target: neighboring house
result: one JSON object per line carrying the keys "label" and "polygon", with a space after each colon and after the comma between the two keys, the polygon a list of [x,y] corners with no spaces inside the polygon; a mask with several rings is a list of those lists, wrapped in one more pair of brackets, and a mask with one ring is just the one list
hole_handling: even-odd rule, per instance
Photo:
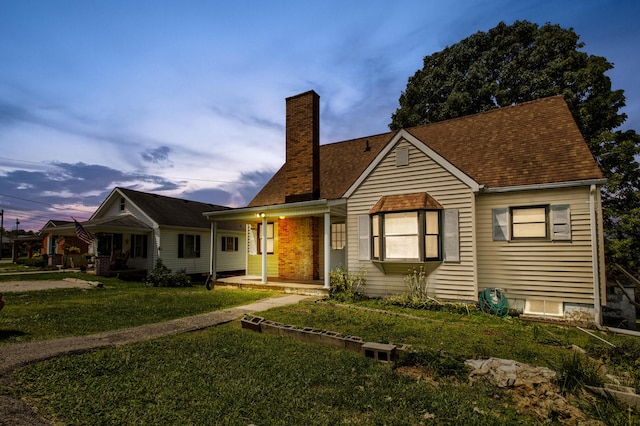
{"label": "neighboring house", "polygon": [[[181,199],[116,187],[102,203],[88,221],[80,224],[96,238],[88,250],[99,260],[106,258],[111,266],[122,268],[126,262],[126,268],[150,270],[154,267],[157,259],[161,258],[164,264],[174,272],[183,269],[189,274],[211,274],[212,257],[210,249],[212,224],[203,216],[204,212],[229,209],[226,207]],[[244,240],[244,227],[229,223],[218,228],[218,238],[231,243],[219,248],[216,272],[245,271]],[[72,222],[55,228],[54,233],[65,236],[76,235],[75,226]],[[96,273],[103,274],[102,270]]]}
{"label": "neighboring house", "polygon": [[68,227],[74,223],[71,221],[53,220],[49,220],[38,233],[42,239],[42,243],[41,254],[51,255],[56,254],[65,255],[65,249],[69,249],[73,247],[77,248],[79,253],[84,254],[88,253],[88,244],[80,239],[75,235],[56,235],[56,228],[63,226]]}
{"label": "neighboring house", "polygon": [[605,302],[604,260],[600,187],[605,181],[563,98],[557,96],[436,123],[337,143],[319,146],[319,96],[312,91],[286,99],[286,163],[245,208],[206,213],[218,228],[227,221],[242,221],[246,224],[248,249],[247,274],[260,276],[262,280],[322,280],[328,288],[330,271],[342,265],[352,274],[366,269],[366,294],[376,297],[393,296],[407,291],[404,278],[410,270],[422,268],[426,272],[430,295],[444,300],[477,301],[479,293],[488,288],[501,288],[512,307],[530,315],[600,320],[600,308]]}

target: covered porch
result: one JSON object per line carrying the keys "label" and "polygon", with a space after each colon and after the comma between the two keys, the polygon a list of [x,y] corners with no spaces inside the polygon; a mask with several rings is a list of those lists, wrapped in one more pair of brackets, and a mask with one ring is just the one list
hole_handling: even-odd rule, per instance
{"label": "covered porch", "polygon": [[[139,270],[147,270],[151,268],[151,254],[149,248],[154,246],[153,237],[153,230],[147,225],[131,215],[118,216],[86,221],[80,223],[83,228],[93,235],[94,239],[88,246],[88,251],[85,255],[88,257],[87,266],[93,269],[96,275],[109,275],[114,271],[123,271],[132,269]],[[78,235],[74,223],[49,229],[45,228],[43,232],[50,232],[55,239]],[[58,256],[62,258],[64,254],[52,253],[50,257]],[[85,257],[84,253],[79,256]]]}
{"label": "covered porch", "polygon": [[[346,200],[315,200],[267,206],[251,207],[229,210],[209,212],[204,214],[212,223],[212,252],[216,252],[216,245],[221,243],[217,236],[217,228],[219,223],[228,221],[243,224],[246,230],[247,245],[246,266],[247,275],[242,277],[216,277],[215,272],[215,259],[211,259],[212,268],[211,275],[215,281],[236,285],[260,285],[279,286],[284,289],[291,288],[313,288],[320,286],[326,293],[330,286],[330,270],[345,264],[345,240]],[[338,237],[336,229],[340,229],[341,233]],[[339,245],[333,238],[340,240]]]}

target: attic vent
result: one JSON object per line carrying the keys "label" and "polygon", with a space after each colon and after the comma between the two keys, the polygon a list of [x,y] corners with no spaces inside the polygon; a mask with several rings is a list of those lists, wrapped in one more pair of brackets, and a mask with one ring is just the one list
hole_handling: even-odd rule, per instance
{"label": "attic vent", "polygon": [[404,147],[405,148],[397,148],[396,153],[396,165],[397,167],[406,166],[409,164],[409,152],[408,148]]}

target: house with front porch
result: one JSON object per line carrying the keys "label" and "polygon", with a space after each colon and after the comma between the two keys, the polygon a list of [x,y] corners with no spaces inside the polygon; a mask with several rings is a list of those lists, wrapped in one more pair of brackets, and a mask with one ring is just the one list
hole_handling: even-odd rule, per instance
{"label": "house with front porch", "polygon": [[426,275],[430,295],[443,300],[475,302],[485,289],[499,289],[513,308],[532,316],[600,321],[605,292],[602,217],[600,191],[604,179],[563,98],[556,96],[432,124],[323,145],[319,144],[319,96],[311,91],[286,99],[286,162],[245,208],[204,213],[216,229],[227,223],[240,223],[245,225],[247,250],[247,273],[266,283],[273,281],[320,281],[328,288],[330,271],[341,266],[353,274],[366,269],[368,296],[387,297],[406,292],[404,277],[412,270],[421,268]]}
{"label": "house with front porch", "polygon": [[[244,254],[245,240],[244,228],[232,223],[220,226],[218,233],[221,243],[217,245],[219,251],[213,256],[211,251],[211,223],[203,217],[203,212],[226,210],[228,207],[176,198],[124,188],[116,187],[101,204],[88,221],[79,223],[95,237],[88,249],[89,253],[96,261],[96,274],[107,275],[113,270],[131,269],[140,270],[151,270],[159,257],[174,272],[183,269],[189,274],[210,275],[213,257],[217,257],[217,273],[244,273],[246,267]],[[76,226],[71,222],[48,230],[58,238],[76,237]]]}

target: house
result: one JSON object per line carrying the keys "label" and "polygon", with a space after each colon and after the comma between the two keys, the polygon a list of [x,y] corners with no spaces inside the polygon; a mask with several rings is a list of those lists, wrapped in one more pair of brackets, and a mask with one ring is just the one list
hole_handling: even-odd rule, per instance
{"label": "house", "polygon": [[512,307],[528,315],[600,321],[605,292],[602,218],[600,192],[604,179],[563,98],[556,96],[427,125],[319,146],[319,96],[312,91],[286,99],[286,162],[245,208],[205,213],[217,228],[228,221],[245,222],[247,237],[247,272],[267,283],[271,280],[321,280],[328,289],[330,271],[341,265],[353,274],[366,269],[366,293],[373,297],[388,297],[406,292],[404,277],[413,269],[424,268],[431,295],[442,300],[475,301],[485,289],[500,289]]}
{"label": "house", "polygon": [[56,228],[63,226],[69,227],[73,225],[73,221],[53,220],[49,220],[41,229],[38,234],[42,240],[42,246],[40,253],[47,256],[47,261],[49,265],[62,264],[64,255],[69,253],[70,249],[81,255],[88,253],[88,244],[75,235],[57,235]]}
{"label": "house", "polygon": [[[164,264],[174,272],[183,269],[189,274],[210,274],[212,262],[210,247],[211,233],[211,223],[203,216],[203,212],[226,210],[228,207],[170,197],[123,188],[116,187],[101,204],[88,221],[81,223],[82,227],[96,237],[89,247],[89,253],[96,258],[96,275],[108,275],[111,270],[124,268],[140,270],[149,270],[153,268],[157,259],[161,258]],[[218,244],[216,273],[225,272],[244,271],[246,266],[243,252],[245,247],[244,228],[231,223],[218,227],[218,237],[224,245]],[[70,223],[42,229],[64,238],[76,237],[75,223]]]}

